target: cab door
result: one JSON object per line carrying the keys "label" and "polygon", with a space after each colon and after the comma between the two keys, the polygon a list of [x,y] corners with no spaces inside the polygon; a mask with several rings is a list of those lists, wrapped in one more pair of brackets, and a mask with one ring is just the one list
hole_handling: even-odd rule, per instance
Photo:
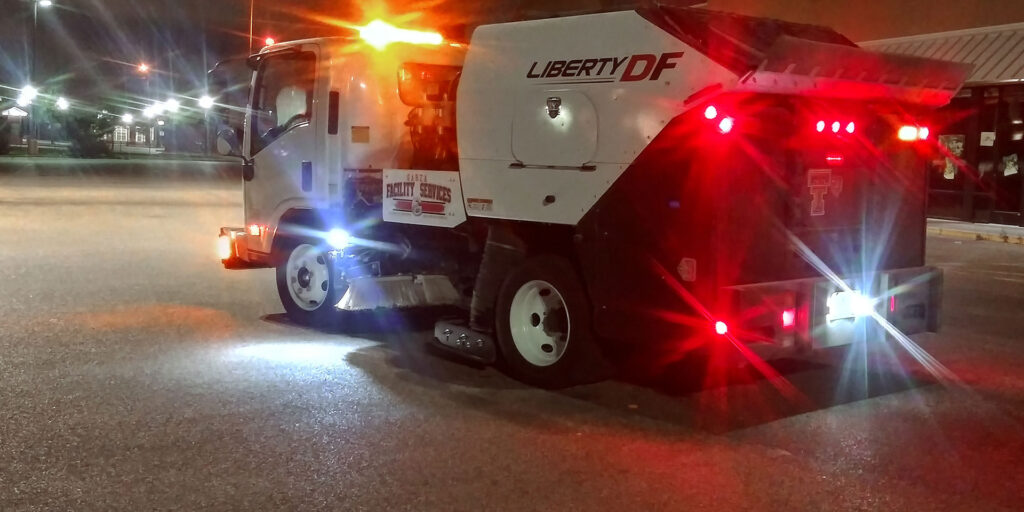
{"label": "cab door", "polygon": [[[257,224],[275,226],[280,216],[290,208],[313,208],[323,194],[323,180],[318,178],[324,164],[322,138],[316,135],[323,133],[324,115],[320,113],[319,88],[325,86],[317,74],[319,47],[315,45],[302,45],[268,53],[259,59],[254,76],[244,146],[252,166],[251,172],[247,172],[244,188],[246,226]],[[265,235],[261,237],[262,252],[269,252],[270,237]]]}

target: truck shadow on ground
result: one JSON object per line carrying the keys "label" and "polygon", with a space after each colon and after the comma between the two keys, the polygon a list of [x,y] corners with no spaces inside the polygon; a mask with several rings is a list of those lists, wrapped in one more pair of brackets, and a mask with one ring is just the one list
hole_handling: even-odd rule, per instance
{"label": "truck shadow on ground", "polygon": [[[769,376],[752,365],[717,367],[702,357],[689,358],[666,365],[651,363],[634,367],[618,376],[617,381],[631,390],[628,394],[637,413],[653,419],[685,424],[708,432],[721,433],[755,426],[802,414],[911,390],[934,383],[931,379],[910,373],[892,364],[870,365],[857,354],[833,354],[829,357],[814,360],[787,358],[766,361]],[[564,393],[614,408],[618,403],[601,395],[589,394],[586,389],[569,389]]]}
{"label": "truck shadow on ground", "polygon": [[[534,425],[571,420],[592,424],[634,424],[637,417],[686,429],[715,433],[725,433],[876,397],[909,391],[935,383],[929,376],[904,368],[898,360],[871,360],[858,353],[837,353],[815,360],[788,358],[768,362],[769,376],[751,366],[713,366],[703,357],[684,358],[668,363],[635,361],[613,378],[603,382],[554,391],[531,388],[508,377],[496,369],[472,363],[436,349],[429,342],[433,325],[443,310],[357,315],[319,331],[368,339],[380,344],[351,351],[346,360],[393,393],[407,394],[406,386],[439,390],[438,394],[461,405],[515,422]],[[283,315],[269,315],[265,321],[289,324]],[[565,407],[566,398],[583,407]],[[544,406],[557,401],[561,406]]]}

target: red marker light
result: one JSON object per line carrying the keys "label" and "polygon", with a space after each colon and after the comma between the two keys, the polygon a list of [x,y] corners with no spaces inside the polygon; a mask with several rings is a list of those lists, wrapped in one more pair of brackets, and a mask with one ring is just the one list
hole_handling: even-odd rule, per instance
{"label": "red marker light", "polygon": [[846,127],[846,132],[850,134],[853,134],[855,130],[855,126],[854,122],[849,122]]}
{"label": "red marker light", "polygon": [[704,113],[705,119],[712,120],[718,117],[718,112],[715,106],[709,106],[705,109]]}
{"label": "red marker light", "polygon": [[911,141],[916,140],[919,136],[919,131],[917,127],[908,125],[905,125],[900,127],[897,133],[899,140],[907,141]]}
{"label": "red marker light", "polygon": [[844,158],[841,154],[831,153],[826,155],[825,160],[830,165],[840,165],[844,162]]}
{"label": "red marker light", "polygon": [[795,326],[796,314],[795,309],[787,309],[782,312],[781,317],[782,326],[785,328],[791,328]]}
{"label": "red marker light", "polygon": [[719,131],[724,134],[728,133],[732,130],[734,126],[734,122],[733,118],[729,117],[725,117],[719,122],[718,127]]}
{"label": "red marker light", "polygon": [[825,128],[826,124],[824,120],[819,120],[816,125],[816,128],[817,132],[823,132]]}
{"label": "red marker light", "polygon": [[716,334],[720,335],[724,335],[728,333],[728,327],[726,323],[722,321],[717,321],[715,324],[715,330]]}
{"label": "red marker light", "polygon": [[276,43],[275,39],[271,37],[267,37],[264,42],[265,42],[266,46],[272,46]]}
{"label": "red marker light", "polygon": [[834,133],[838,133],[840,129],[841,125],[839,121],[834,121],[831,126],[833,134]]}
{"label": "red marker light", "polygon": [[894,295],[890,297],[890,299],[889,308],[890,312],[895,312],[897,303],[896,300],[896,296]]}
{"label": "red marker light", "polygon": [[918,130],[918,139],[922,140],[926,140],[929,136],[930,132],[929,128],[925,127],[919,127]]}
{"label": "red marker light", "polygon": [[256,224],[251,224],[248,228],[248,232],[250,236],[260,236],[261,234],[262,228],[260,225]]}

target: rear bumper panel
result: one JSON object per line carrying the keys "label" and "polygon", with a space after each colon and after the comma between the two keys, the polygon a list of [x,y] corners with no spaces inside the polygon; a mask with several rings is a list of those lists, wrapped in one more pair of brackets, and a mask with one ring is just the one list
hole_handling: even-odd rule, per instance
{"label": "rear bumper panel", "polygon": [[[906,335],[938,331],[943,281],[941,270],[933,267],[910,268],[882,271],[855,277],[843,277],[846,286],[870,299],[873,314],[836,317],[829,299],[846,288],[825,278],[803,279],[732,287],[722,290],[729,295],[733,315],[742,332],[750,335],[739,337],[744,341],[768,343],[787,348],[817,349],[847,345],[863,339],[882,339],[886,336],[883,323],[887,322]],[[796,312],[794,326],[782,326],[781,313],[788,309]]]}

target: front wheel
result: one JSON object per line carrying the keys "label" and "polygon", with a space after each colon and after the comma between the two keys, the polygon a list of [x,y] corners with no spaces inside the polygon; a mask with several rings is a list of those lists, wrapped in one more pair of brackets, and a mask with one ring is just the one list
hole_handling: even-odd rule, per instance
{"label": "front wheel", "polygon": [[336,305],[344,292],[336,283],[333,268],[326,250],[319,244],[309,241],[301,241],[290,248],[287,252],[287,257],[276,269],[276,278],[279,297],[290,319],[302,325],[325,325],[337,317]]}
{"label": "front wheel", "polygon": [[576,271],[566,259],[555,256],[542,256],[528,259],[507,277],[498,295],[496,313],[496,335],[506,369],[511,376],[529,384],[547,388],[559,388],[591,382],[605,377],[609,370],[592,331],[590,304]]}

